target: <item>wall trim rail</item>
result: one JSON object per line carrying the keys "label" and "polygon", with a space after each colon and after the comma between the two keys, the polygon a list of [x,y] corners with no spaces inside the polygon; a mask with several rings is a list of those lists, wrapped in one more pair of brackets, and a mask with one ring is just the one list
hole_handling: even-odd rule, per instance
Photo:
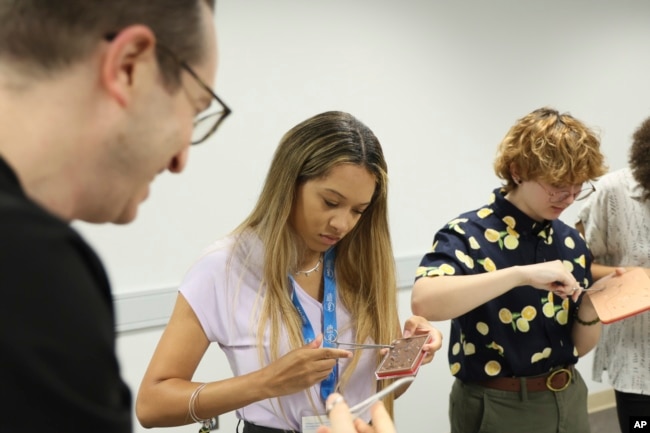
{"label": "wall trim rail", "polygon": [[[116,315],[116,332],[127,332],[150,328],[164,327],[170,317],[177,294],[177,287],[169,287],[149,290],[145,290],[127,293],[114,293],[114,303]],[[410,290],[414,280],[415,271],[421,259],[420,255],[412,255],[396,259],[398,287],[403,290]]]}

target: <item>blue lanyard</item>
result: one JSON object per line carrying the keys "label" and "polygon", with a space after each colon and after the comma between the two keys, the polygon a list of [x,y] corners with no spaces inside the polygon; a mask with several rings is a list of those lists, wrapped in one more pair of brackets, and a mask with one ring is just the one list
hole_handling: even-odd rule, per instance
{"label": "blue lanyard", "polygon": [[[335,252],[335,248],[331,248],[325,253],[324,262],[324,288],[323,311],[323,347],[336,347],[335,343],[337,336],[336,305],[336,287],[334,270]],[[316,336],[304,309],[295,293],[295,281],[293,277],[289,276],[293,288],[291,300],[301,317],[302,323],[302,330],[304,343],[307,344],[314,340]],[[323,402],[334,390],[338,375],[338,361],[328,377],[321,382],[320,393]]]}

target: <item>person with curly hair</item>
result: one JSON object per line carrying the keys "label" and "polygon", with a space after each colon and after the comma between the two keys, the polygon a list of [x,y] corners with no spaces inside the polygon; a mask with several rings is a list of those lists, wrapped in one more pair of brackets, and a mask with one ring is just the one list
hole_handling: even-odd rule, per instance
{"label": "person with curly hair", "polygon": [[451,391],[449,412],[452,433],[530,433],[589,433],[586,385],[573,365],[597,344],[601,326],[591,300],[581,294],[591,283],[590,256],[586,244],[578,232],[558,219],[567,207],[594,192],[592,181],[606,172],[599,139],[593,131],[571,115],[548,108],[540,108],[518,120],[501,142],[494,165],[496,175],[506,182],[494,190],[487,204],[454,218],[436,233],[432,248],[423,258],[417,271],[412,296],[412,312],[433,321],[451,320],[448,360],[451,372],[456,378]]}
{"label": "person with curly hair", "polygon": [[[579,213],[577,227],[584,235],[593,255],[592,273],[595,279],[613,273],[617,267],[631,268],[642,267],[650,275],[650,117],[644,120],[634,134],[627,167],[607,174],[598,181],[596,193],[590,196]],[[593,379],[601,383],[604,370],[615,392],[619,424],[622,432],[629,432],[629,420],[632,415],[647,415],[650,404],[650,311],[603,326],[602,335],[595,351],[593,370]]]}

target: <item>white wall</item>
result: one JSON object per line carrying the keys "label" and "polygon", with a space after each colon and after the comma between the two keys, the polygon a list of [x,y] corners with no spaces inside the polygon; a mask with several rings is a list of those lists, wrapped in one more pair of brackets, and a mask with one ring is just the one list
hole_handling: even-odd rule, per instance
{"label": "white wall", "polygon": [[[370,126],[381,140],[391,169],[390,212],[393,239],[397,258],[421,255],[428,247],[435,231],[455,214],[483,204],[490,189],[499,184],[490,167],[497,144],[515,119],[544,104],[569,112],[600,130],[610,168],[624,167],[630,136],[637,124],[650,114],[650,55],[650,1],[548,0],[544,2],[493,0],[444,1],[440,0],[332,0],[317,2],[293,0],[218,0],[216,20],[221,53],[216,90],[235,110],[212,141],[192,150],[188,170],[181,176],[161,175],[148,201],[142,206],[138,221],[127,227],[77,225],[104,257],[117,295],[176,287],[186,269],[204,246],[233,228],[247,213],[255,201],[273,151],[282,134],[297,122],[319,112],[332,109],[350,111]],[[451,382],[442,353],[399,402],[396,416],[402,431],[446,431],[447,393]],[[135,389],[157,339],[159,330],[122,334],[118,342],[125,375]],[[200,374],[207,380],[229,374],[217,352]],[[408,316],[408,292],[400,293],[402,317]],[[590,356],[579,363],[584,375],[589,378]],[[569,210],[563,218],[572,224],[577,208]],[[592,392],[605,387],[589,381]]]}

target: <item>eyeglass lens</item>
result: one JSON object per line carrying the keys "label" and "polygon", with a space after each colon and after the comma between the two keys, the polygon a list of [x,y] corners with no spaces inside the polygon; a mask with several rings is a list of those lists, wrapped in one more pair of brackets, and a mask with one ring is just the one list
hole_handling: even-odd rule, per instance
{"label": "eyeglass lens", "polygon": [[191,140],[192,145],[201,143],[211,136],[218,127],[224,118],[224,110],[216,111],[201,114],[195,119]]}
{"label": "eyeglass lens", "polygon": [[553,193],[551,195],[551,202],[555,203],[564,201],[571,196],[574,195],[574,200],[577,201],[587,198],[590,194],[594,192],[593,186],[583,189],[577,193],[572,193],[568,191],[564,191]]}

